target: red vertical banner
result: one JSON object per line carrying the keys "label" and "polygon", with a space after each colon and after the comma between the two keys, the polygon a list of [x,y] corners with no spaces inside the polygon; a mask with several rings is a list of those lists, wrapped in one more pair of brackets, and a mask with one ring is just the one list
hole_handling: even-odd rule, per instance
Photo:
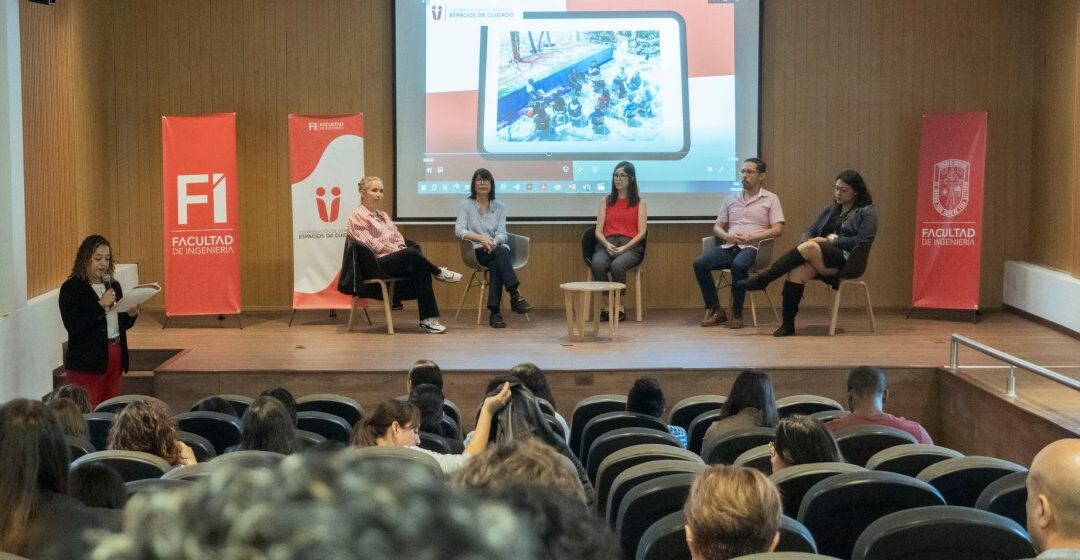
{"label": "red vertical banner", "polygon": [[982,112],[923,114],[920,148],[912,303],[913,307],[972,310],[978,309],[981,259],[981,227],[983,210],[984,176],[987,133],[987,112]]}
{"label": "red vertical banner", "polygon": [[364,123],[362,114],[323,116],[290,114],[288,118],[292,204],[294,284],[292,309],[348,309],[351,302],[351,296],[340,293],[337,289],[348,220],[353,209],[360,204],[358,184],[364,173]]}
{"label": "red vertical banner", "polygon": [[166,316],[240,313],[240,271],[238,251],[238,197],[235,112],[200,116],[162,116],[165,298]]}

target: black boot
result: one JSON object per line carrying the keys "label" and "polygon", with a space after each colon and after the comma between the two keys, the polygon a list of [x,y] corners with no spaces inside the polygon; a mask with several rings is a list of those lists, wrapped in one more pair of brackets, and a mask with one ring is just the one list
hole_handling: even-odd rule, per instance
{"label": "black boot", "polygon": [[757,290],[764,290],[768,284],[777,279],[793,269],[805,263],[805,259],[797,249],[792,249],[782,255],[771,264],[769,268],[753,275],[747,279],[739,282],[740,287],[746,290],[754,291]]}
{"label": "black boot", "polygon": [[782,292],[782,324],[772,335],[779,337],[795,335],[795,330],[794,319],[798,312],[800,303],[806,285],[785,281]]}

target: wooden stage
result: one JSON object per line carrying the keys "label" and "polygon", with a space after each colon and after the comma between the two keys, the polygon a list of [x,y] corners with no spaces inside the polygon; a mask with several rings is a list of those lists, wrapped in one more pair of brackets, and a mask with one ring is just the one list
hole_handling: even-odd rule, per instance
{"label": "wooden stage", "polygon": [[[723,327],[701,328],[699,310],[649,310],[643,323],[623,322],[614,341],[604,338],[575,342],[568,340],[563,311],[537,310],[530,318],[508,314],[506,330],[475,324],[475,309],[455,321],[446,316],[447,334],[426,334],[418,330],[414,308],[394,313],[397,335],[386,335],[380,312],[371,313],[376,326],[370,327],[360,318],[352,333],[346,330],[347,312],[331,320],[325,312],[299,312],[290,328],[288,312],[244,315],[242,330],[234,317],[173,318],[163,330],[160,314],[145,313],[128,336],[131,349],[145,356],[156,354],[150,349],[180,350],[155,368],[147,389],[182,411],[200,397],[220,393],[256,394],[264,388],[282,384],[298,395],[326,392],[350,395],[366,407],[404,392],[404,373],[416,359],[433,359],[444,369],[447,396],[466,411],[476,406],[488,379],[520,362],[532,361],[548,372],[559,411],[568,418],[575,402],[592,394],[625,393],[636,377],[649,374],[661,379],[670,405],[687,396],[706,393],[726,394],[740,369],[761,366],[772,376],[778,397],[802,393],[821,394],[845,403],[845,375],[851,367],[866,364],[883,366],[890,373],[890,412],[920,420],[938,441],[966,452],[1029,460],[1042,442],[1080,431],[1080,394],[1026,372],[1019,372],[1019,398],[1004,398],[1006,367],[972,350],[961,349],[959,373],[946,371],[950,334],[955,332],[1072,377],[1080,377],[1080,341],[1006,311],[989,312],[977,323],[926,317],[926,311],[905,320],[906,310],[877,310],[878,332],[872,334],[861,309],[842,309],[837,336],[827,337],[827,317],[821,308],[809,307],[799,317],[799,336],[778,339],[770,336],[777,324],[771,320],[736,331]],[[1012,440],[1005,419],[1031,427],[1024,442]],[[978,413],[979,418],[962,424],[953,420]]]}

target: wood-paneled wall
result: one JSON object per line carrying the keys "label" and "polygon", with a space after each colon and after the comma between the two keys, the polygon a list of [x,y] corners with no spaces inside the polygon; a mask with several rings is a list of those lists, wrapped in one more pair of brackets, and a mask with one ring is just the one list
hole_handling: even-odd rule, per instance
{"label": "wood-paneled wall", "polygon": [[1031,230],[1031,249],[1029,261],[1072,272],[1073,276],[1080,277],[1080,124],[1077,119],[1080,102],[1080,75],[1077,65],[1080,60],[1080,0],[1044,0],[1036,6],[1036,19],[1043,28],[1037,36],[1033,65],[1035,69],[1035,100],[1033,130]]}
{"label": "wood-paneled wall", "polygon": [[[55,286],[62,278],[74,247],[43,224],[49,204],[29,203],[31,190],[62,191],[51,186],[63,177],[83,199],[108,206],[110,234],[123,261],[139,263],[142,279],[162,278],[160,115],[237,111],[243,308],[288,308],[292,286],[286,116],[289,112],[318,113],[364,112],[366,120],[366,169],[393,184],[392,12],[390,1],[290,0],[146,0],[135,5],[121,0],[82,0],[52,8],[39,19],[24,15],[24,44],[38,33],[50,33],[47,40],[91,43],[93,67],[81,70],[96,85],[78,93],[70,83],[64,93],[27,108],[27,120],[46,119],[60,109],[94,112],[86,127],[99,142],[84,141],[73,127],[27,128],[28,141],[68,146],[67,158],[27,151],[28,194],[28,235],[41,253],[31,265],[31,296]],[[846,167],[858,168],[867,179],[880,209],[881,227],[868,274],[876,305],[901,307],[909,304],[919,117],[923,112],[987,109],[990,116],[982,291],[983,306],[999,305],[1002,261],[1027,257],[1032,247],[1032,129],[1034,89],[1035,16],[1025,3],[978,0],[893,2],[889,0],[770,0],[764,3],[762,154],[770,163],[769,184],[781,196],[790,225],[778,248],[790,248],[817,210],[828,201],[833,176]],[[709,229],[706,224],[658,224],[651,227],[645,294],[650,307],[700,307],[690,265]],[[581,225],[532,225],[513,228],[532,237],[531,262],[521,275],[526,293],[536,305],[561,306],[558,282],[583,278],[578,246]],[[459,267],[458,246],[447,225],[402,227],[437,262]],[[59,47],[35,62],[24,54],[26,97],[45,91],[56,73],[42,70],[76,61]],[[444,309],[460,297],[464,285],[438,286]],[[70,15],[74,5],[98,15],[72,22]],[[57,203],[69,217],[80,214],[74,206]]]}

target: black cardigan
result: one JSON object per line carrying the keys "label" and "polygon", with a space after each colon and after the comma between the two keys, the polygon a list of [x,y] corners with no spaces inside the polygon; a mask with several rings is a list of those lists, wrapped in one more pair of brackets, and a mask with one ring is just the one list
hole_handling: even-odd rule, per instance
{"label": "black cardigan", "polygon": [[[65,369],[93,373],[104,373],[108,362],[107,327],[105,312],[99,303],[100,298],[88,281],[71,276],[60,288],[59,305],[62,320],[68,335],[68,344],[64,359]],[[118,314],[122,363],[122,371],[128,371],[128,349],[125,331],[133,326],[136,320],[124,312]],[[122,289],[118,282],[113,281],[112,286],[115,290],[117,302],[122,296]]]}

